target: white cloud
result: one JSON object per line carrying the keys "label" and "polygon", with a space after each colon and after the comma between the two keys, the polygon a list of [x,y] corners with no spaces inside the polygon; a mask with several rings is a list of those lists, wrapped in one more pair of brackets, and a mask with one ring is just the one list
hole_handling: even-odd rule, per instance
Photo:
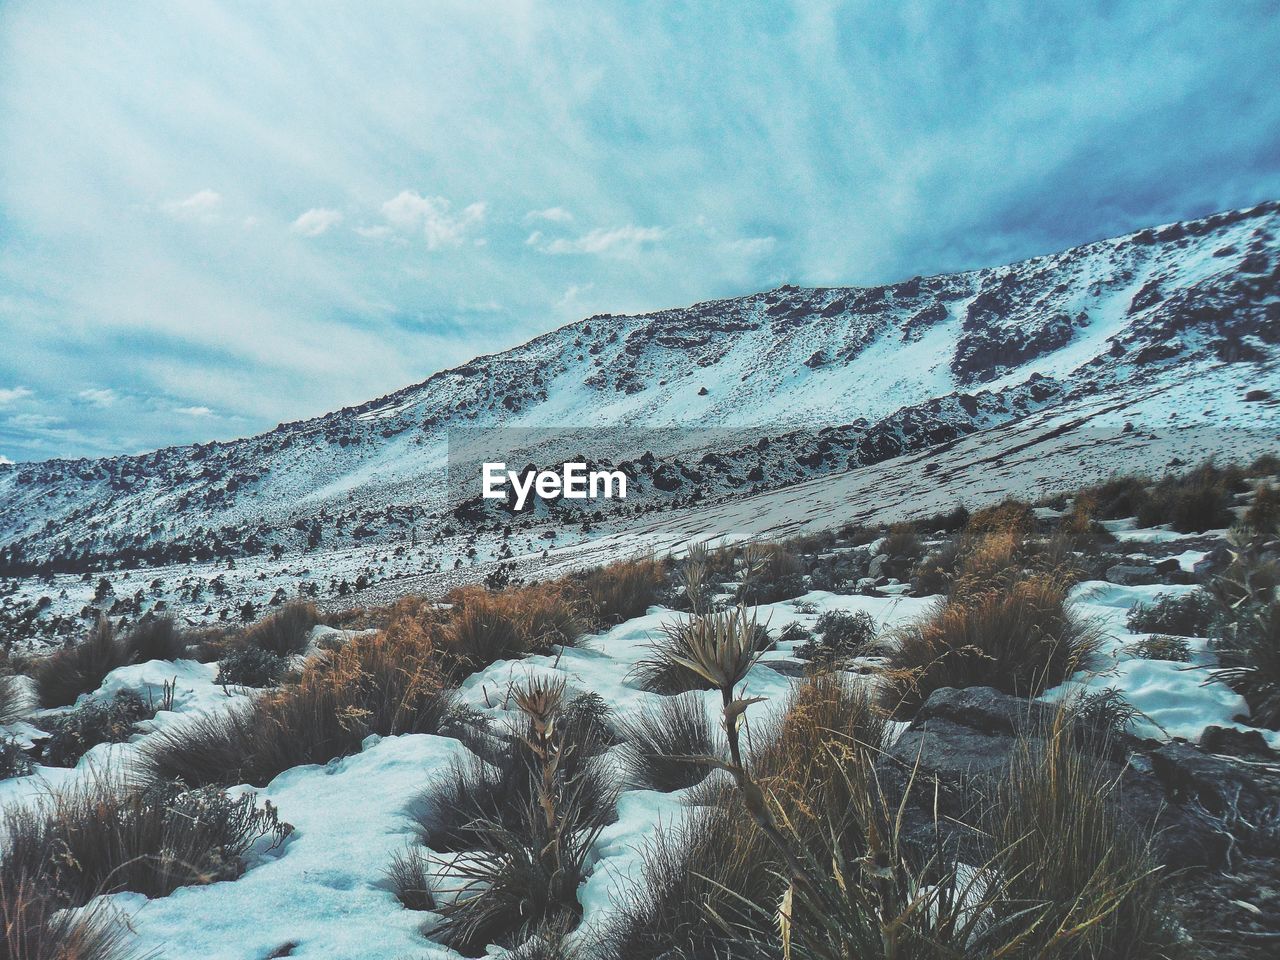
{"label": "white cloud", "polygon": [[197,417],[207,417],[212,416],[214,411],[210,408],[206,406],[189,406],[176,408],[175,412],[186,416]]}
{"label": "white cloud", "polygon": [[183,199],[165,203],[162,208],[175,218],[183,220],[215,220],[223,198],[219,193],[207,188],[198,191]]}
{"label": "white cloud", "polygon": [[25,387],[21,386],[17,386],[12,388],[0,388],[0,406],[5,406],[25,398],[32,396],[32,391]]}
{"label": "white cloud", "polygon": [[562,207],[557,206],[539,210],[528,211],[524,218],[524,222],[545,221],[555,223],[564,223],[571,222],[574,218],[573,214]]}
{"label": "white cloud", "polygon": [[744,238],[728,242],[725,246],[729,253],[746,258],[752,258],[762,256],[771,252],[777,247],[777,239],[771,236]]}
{"label": "white cloud", "polygon": [[77,395],[80,400],[87,404],[98,407],[109,407],[118,400],[118,395],[115,390],[108,388],[90,388],[80,391]]}
{"label": "white cloud", "polygon": [[7,421],[8,425],[21,428],[35,430],[42,430],[64,422],[64,417],[35,413],[25,413],[9,417]]}
{"label": "white cloud", "polygon": [[527,239],[526,243],[536,246],[544,253],[556,255],[575,254],[624,256],[635,255],[643,246],[661,243],[667,236],[667,230],[659,227],[642,227],[628,225],[609,229],[597,228],[575,239],[558,238],[543,244],[541,235],[536,232]]}
{"label": "white cloud", "polygon": [[383,225],[377,225],[373,226],[359,226],[354,228],[354,232],[360,236],[368,239],[379,240],[386,239],[392,236],[393,230],[389,226]]}
{"label": "white cloud", "polygon": [[457,214],[451,214],[451,201],[439,196],[425,197],[414,191],[405,190],[382,205],[382,213],[391,225],[404,232],[421,231],[425,236],[428,250],[460,246],[468,235],[484,222],[487,206],[482,202],[471,203]]}
{"label": "white cloud", "polygon": [[293,231],[307,237],[316,237],[323,234],[333,227],[341,223],[343,219],[342,213],[336,210],[327,208],[314,208],[308,210],[296,218],[292,225]]}

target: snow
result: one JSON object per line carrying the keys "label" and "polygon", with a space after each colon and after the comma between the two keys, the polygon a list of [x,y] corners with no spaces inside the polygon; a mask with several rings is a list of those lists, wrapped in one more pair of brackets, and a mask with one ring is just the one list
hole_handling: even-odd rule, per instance
{"label": "snow", "polygon": [[186,955],[210,960],[259,960],[288,942],[298,944],[290,956],[331,960],[385,960],[410,955],[419,958],[458,956],[424,939],[419,930],[429,915],[402,909],[384,878],[393,855],[409,846],[413,838],[406,811],[423,788],[428,774],[466,751],[457,740],[419,734],[368,740],[361,753],[320,766],[307,765],[281,773],[258,796],[273,803],[295,830],[281,850],[257,854],[250,870],[237,880],[179,889],[167,897],[149,901],[133,893],[109,898],[131,914],[140,949],[162,950],[181,943]]}

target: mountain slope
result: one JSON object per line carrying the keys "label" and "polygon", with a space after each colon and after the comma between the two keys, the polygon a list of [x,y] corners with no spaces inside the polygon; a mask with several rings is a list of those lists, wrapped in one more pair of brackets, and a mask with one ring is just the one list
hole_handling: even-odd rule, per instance
{"label": "mountain slope", "polygon": [[45,568],[87,570],[112,557],[125,563],[179,561],[401,541],[414,529],[447,523],[444,476],[448,431],[464,428],[552,427],[580,433],[599,426],[716,428],[680,434],[685,449],[634,448],[640,488],[679,505],[697,488],[700,496],[732,496],[874,462],[1086,398],[1161,388],[1189,377],[1274,386],[1280,334],[1280,205],[1271,203],[1090,244],[1011,265],[867,288],[790,288],[638,316],[597,316],[567,326],[501,354],[481,358],[378,400],[240,441],[164,449],[144,456],[0,466],[0,573]]}

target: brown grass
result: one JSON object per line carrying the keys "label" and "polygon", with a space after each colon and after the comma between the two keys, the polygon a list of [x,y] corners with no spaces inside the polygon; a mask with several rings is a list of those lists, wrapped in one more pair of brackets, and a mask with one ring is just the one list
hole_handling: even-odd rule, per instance
{"label": "brown grass", "polygon": [[369,734],[441,733],[451,721],[455,695],[445,689],[446,678],[439,666],[432,635],[417,622],[405,616],[384,633],[353,638],[343,648],[307,665],[298,684],[258,698],[248,710],[202,718],[162,732],[147,745],[147,762],[155,774],[197,784],[268,783],[276,774],[302,763],[321,763],[359,751],[362,742]]}
{"label": "brown grass", "polygon": [[114,627],[104,615],[83,641],[63,648],[36,662],[33,673],[40,706],[49,707],[70,705],[82,694],[92,692],[98,688],[108,673],[128,662],[127,652],[116,639]]}
{"label": "brown grass", "polygon": [[492,592],[475,586],[453,591],[446,599],[454,605],[448,625],[439,637],[440,647],[468,672],[479,670],[499,660],[515,659],[528,654],[546,654],[556,645],[573,646],[586,629],[580,606],[562,583],[550,583]]}
{"label": "brown grass", "polygon": [[884,705],[899,715],[911,715],[937,688],[989,685],[1010,694],[1032,697],[1061,682],[1087,663],[1101,640],[1095,624],[1080,620],[1067,606],[1065,585],[1048,575],[1035,575],[1016,581],[1007,587],[950,599],[938,604],[925,617],[896,631],[883,688]]}
{"label": "brown grass", "polygon": [[245,642],[281,656],[288,656],[299,653],[306,649],[309,633],[322,620],[314,603],[293,600],[251,626],[244,634]]}
{"label": "brown grass", "polygon": [[593,620],[605,626],[611,626],[642,615],[656,600],[666,581],[668,563],[653,557],[618,562],[568,577],[568,588],[582,593]]}

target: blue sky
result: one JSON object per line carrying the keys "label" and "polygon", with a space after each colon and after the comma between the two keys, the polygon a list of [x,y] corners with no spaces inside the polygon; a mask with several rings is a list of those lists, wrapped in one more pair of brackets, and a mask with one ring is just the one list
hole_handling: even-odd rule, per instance
{"label": "blue sky", "polygon": [[244,435],[376,396],[591,313],[642,311],[779,285],[870,283],[1004,262],[1155,223],[1280,197],[1280,3],[956,3],[362,2],[5,2],[0,5],[0,457],[21,460],[133,452],[173,443]]}

